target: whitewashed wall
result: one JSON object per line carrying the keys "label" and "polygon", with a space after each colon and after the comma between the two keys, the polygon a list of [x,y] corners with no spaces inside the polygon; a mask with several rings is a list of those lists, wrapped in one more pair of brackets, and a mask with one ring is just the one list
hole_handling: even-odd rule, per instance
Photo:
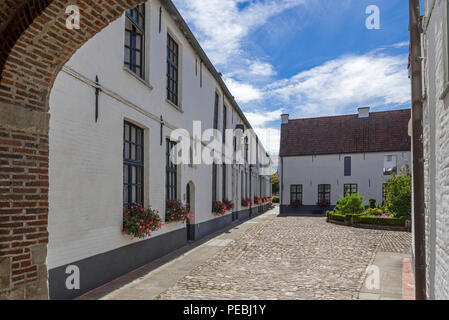
{"label": "whitewashed wall", "polygon": [[[175,128],[185,128],[191,133],[194,119],[203,121],[203,129],[210,129],[213,123],[214,95],[216,90],[223,96],[218,84],[206,67],[202,67],[203,75],[202,88],[200,88],[200,74],[195,72],[196,53],[183,36],[172,19],[163,11],[162,32],[158,32],[160,2],[152,1],[146,4],[146,81],[139,79],[124,68],[124,36],[125,20],[124,16],[111,24],[82,47],[71,59],[57,78],[50,99],[51,117],[50,128],[50,196],[48,263],[50,269],[121,247],[135,242],[122,234],[123,170],[123,124],[126,119],[145,129],[145,204],[161,211],[161,217],[165,206],[165,139],[172,131],[165,126],[162,147],[160,143],[160,123],[151,118],[150,113],[158,119],[162,114],[165,121]],[[216,218],[212,213],[212,167],[205,165],[183,166],[178,167],[178,198],[184,202],[187,183],[193,181],[195,188],[195,224]],[[166,101],[166,45],[167,31],[173,36],[180,46],[180,64],[181,112]],[[97,74],[104,90],[99,97],[99,121],[95,124],[95,89],[87,82],[94,81]],[[239,119],[230,102],[225,99],[228,110],[228,127],[234,128]],[[154,236],[185,227],[182,223],[170,223],[157,232]],[[232,170],[228,165],[227,174],[227,196],[232,197]],[[219,128],[222,127],[223,103],[220,97]],[[221,191],[221,167],[218,173],[218,186]],[[238,189],[236,204],[240,209],[240,189]],[[238,175],[236,188],[241,188]]]}
{"label": "whitewashed wall", "polygon": [[449,120],[448,112],[449,102],[448,44],[447,23],[447,1],[434,1],[425,0],[425,17],[423,41],[424,71],[424,114],[424,142],[425,176],[426,252],[427,267],[426,272],[428,299],[449,299],[449,219],[448,215],[449,203]]}
{"label": "whitewashed wall", "polygon": [[[331,204],[335,205],[338,200],[343,196],[344,190],[344,184],[357,184],[359,194],[363,196],[367,202],[371,198],[376,199],[378,203],[382,203],[382,185],[385,181],[386,176],[383,175],[384,163],[384,156],[389,155],[394,155],[397,157],[398,171],[402,166],[406,164],[410,165],[411,157],[410,152],[387,152],[383,153],[378,153],[330,155],[307,156],[297,157],[283,157],[283,163],[282,167],[283,173],[281,182],[283,186],[282,205],[290,205],[290,185],[299,184],[303,184],[303,205],[316,205],[318,198],[318,184],[331,184]],[[344,176],[344,157],[351,156],[351,176]]]}

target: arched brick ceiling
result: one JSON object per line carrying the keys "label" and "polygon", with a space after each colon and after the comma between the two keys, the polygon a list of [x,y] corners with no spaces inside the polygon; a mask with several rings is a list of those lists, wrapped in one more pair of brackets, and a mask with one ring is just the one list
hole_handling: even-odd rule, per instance
{"label": "arched brick ceiling", "polygon": [[[62,67],[83,44],[110,23],[122,15],[124,11],[145,1],[142,0],[0,0],[0,42],[2,46],[0,50],[0,103],[22,106],[32,110],[41,111],[48,111],[48,103],[49,95],[55,79]],[[66,7],[77,3],[80,9],[81,19],[81,28],[77,30],[69,30],[64,26],[67,18]]]}

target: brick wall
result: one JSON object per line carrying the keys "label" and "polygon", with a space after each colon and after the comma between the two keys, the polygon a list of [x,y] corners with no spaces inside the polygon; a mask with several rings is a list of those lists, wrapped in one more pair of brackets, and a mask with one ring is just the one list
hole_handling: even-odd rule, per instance
{"label": "brick wall", "polygon": [[[0,98],[0,299],[43,299],[48,298],[46,257],[48,206],[48,127],[49,123],[48,104],[49,95],[54,81],[61,68],[77,49],[89,39],[122,14],[125,10],[143,2],[143,0],[104,0],[100,1],[84,0],[0,0],[0,7]],[[81,12],[81,30],[69,30],[65,28],[66,6],[77,3]]]}

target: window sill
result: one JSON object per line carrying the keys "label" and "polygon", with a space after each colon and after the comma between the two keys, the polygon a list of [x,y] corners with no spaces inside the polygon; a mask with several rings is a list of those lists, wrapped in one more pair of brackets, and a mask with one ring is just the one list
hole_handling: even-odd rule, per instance
{"label": "window sill", "polygon": [[441,99],[439,100],[444,100],[448,94],[449,92],[449,82],[446,82],[445,86],[444,84],[444,89],[442,93],[439,98]]}
{"label": "window sill", "polygon": [[171,101],[167,99],[166,98],[166,103],[177,110],[178,112],[183,113],[184,113],[184,112],[180,106],[178,106]]}
{"label": "window sill", "polygon": [[134,72],[128,68],[127,67],[123,67],[123,70],[127,73],[133,77],[150,90],[153,90],[153,88],[149,82],[143,79],[138,75]]}

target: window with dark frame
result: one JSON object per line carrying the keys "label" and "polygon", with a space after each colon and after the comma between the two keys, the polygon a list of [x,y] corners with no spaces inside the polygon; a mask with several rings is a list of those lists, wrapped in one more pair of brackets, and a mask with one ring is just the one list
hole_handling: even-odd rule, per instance
{"label": "window with dark frame", "polygon": [[219,100],[219,96],[217,92],[215,92],[215,96],[214,111],[213,128],[214,129],[218,129],[218,116]]}
{"label": "window with dark frame", "polygon": [[177,200],[177,166],[171,161],[170,156],[171,150],[175,147],[177,143],[168,139],[166,141],[166,200]]}
{"label": "window with dark frame", "polygon": [[242,201],[245,197],[244,190],[244,175],[243,173],[239,174],[241,175],[241,199]]}
{"label": "window with dark frame", "polygon": [[331,197],[331,185],[329,184],[322,184],[318,185],[318,200],[329,201],[330,203]]}
{"label": "window with dark frame", "polygon": [[303,196],[303,186],[301,185],[291,185],[290,188],[290,204],[293,205],[297,204],[300,201],[302,204]]}
{"label": "window with dark frame", "polygon": [[226,136],[227,120],[227,107],[225,106],[223,106],[223,130],[222,128],[223,132],[223,142],[225,145],[226,141]]}
{"label": "window with dark frame", "polygon": [[144,205],[144,135],[144,130],[128,122],[124,122],[124,135],[123,158],[123,207],[126,209],[135,204]]}
{"label": "window with dark frame", "polygon": [[224,163],[222,166],[222,201],[226,200],[227,195],[226,193],[227,181],[226,177],[227,171],[226,165]]}
{"label": "window with dark frame", "polygon": [[344,160],[344,175],[347,176],[351,176],[351,157],[345,157]]}
{"label": "window with dark frame", "polygon": [[344,196],[348,195],[352,195],[358,193],[358,185],[356,184],[344,184]]}
{"label": "window with dark frame", "polygon": [[142,4],[126,12],[125,33],[125,47],[124,45],[125,52],[124,56],[125,60],[124,62],[125,66],[141,78],[144,79],[145,74],[144,70],[145,52],[144,46],[145,40],[145,4]]}
{"label": "window with dark frame", "polygon": [[178,76],[179,54],[179,46],[169,34],[167,34],[167,99],[174,104],[178,106]]}
{"label": "window with dark frame", "polygon": [[218,200],[217,187],[217,174],[218,168],[217,164],[214,163],[212,166],[212,201],[214,202]]}

